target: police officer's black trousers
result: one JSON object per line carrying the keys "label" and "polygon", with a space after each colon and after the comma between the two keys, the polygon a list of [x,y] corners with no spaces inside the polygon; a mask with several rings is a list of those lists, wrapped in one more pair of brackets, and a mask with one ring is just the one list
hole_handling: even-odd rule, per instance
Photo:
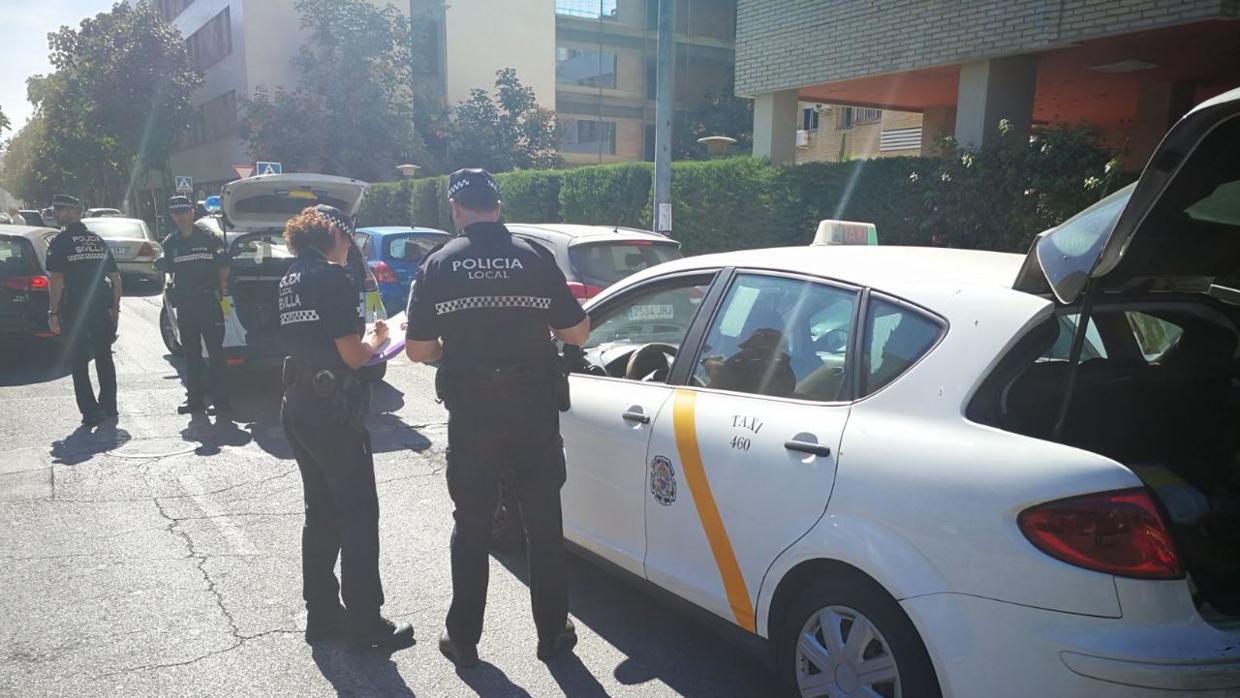
{"label": "police officer's black trousers", "polygon": [[[100,413],[115,414],[117,410],[117,396],[116,373],[112,353],[112,341],[116,332],[107,308],[100,308],[82,316],[66,315],[62,320],[62,335],[67,338],[76,403],[82,416],[94,416]],[[91,383],[89,366],[93,359],[99,384],[98,397]]]}
{"label": "police officer's black trousers", "polygon": [[[351,616],[363,623],[376,617],[384,601],[378,566],[379,550],[379,512],[369,431],[365,429],[330,423],[320,400],[307,388],[294,386],[286,390],[282,410],[282,423],[302,477],[305,503],[305,521],[302,533],[303,593],[308,613],[329,612],[338,607],[340,597]],[[338,555],[341,562],[341,579],[338,585],[334,570]]]}
{"label": "police officer's black trousers", "polygon": [[560,491],[565,481],[565,467],[553,387],[548,387],[520,397],[466,396],[450,410],[446,481],[455,507],[451,551],[453,597],[446,622],[449,635],[457,646],[476,646],[481,636],[488,584],[490,535],[497,502],[499,478],[505,468],[511,468],[516,476],[516,493],[526,531],[530,589],[533,613],[539,640],[553,640],[565,627],[568,610],[568,589],[563,538]]}
{"label": "police officer's black trousers", "polygon": [[[216,404],[227,402],[226,374],[222,345],[224,334],[224,328],[222,311],[214,293],[201,293],[182,298],[177,301],[177,320],[186,366],[186,381],[187,401],[190,405],[204,403],[206,392],[211,392]],[[207,352],[207,362],[202,355],[204,344]]]}

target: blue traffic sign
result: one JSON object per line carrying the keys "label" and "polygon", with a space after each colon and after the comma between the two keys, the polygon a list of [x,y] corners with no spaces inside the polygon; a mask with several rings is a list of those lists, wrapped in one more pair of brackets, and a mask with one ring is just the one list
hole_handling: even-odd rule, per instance
{"label": "blue traffic sign", "polygon": [[262,176],[260,175],[282,174],[282,165],[278,162],[258,161],[256,164],[256,174]]}

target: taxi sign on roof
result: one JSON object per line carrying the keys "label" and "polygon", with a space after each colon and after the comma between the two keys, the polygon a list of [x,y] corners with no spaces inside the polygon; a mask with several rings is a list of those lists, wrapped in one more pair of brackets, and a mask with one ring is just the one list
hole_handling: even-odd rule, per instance
{"label": "taxi sign on roof", "polygon": [[872,223],[835,220],[822,220],[819,224],[812,245],[878,245],[876,226]]}

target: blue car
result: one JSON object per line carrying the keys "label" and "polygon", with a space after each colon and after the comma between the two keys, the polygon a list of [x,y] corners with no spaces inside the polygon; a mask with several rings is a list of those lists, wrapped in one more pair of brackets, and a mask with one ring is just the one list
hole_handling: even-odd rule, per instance
{"label": "blue car", "polygon": [[410,289],[417,269],[425,255],[436,246],[450,239],[451,235],[445,231],[429,228],[398,226],[378,226],[358,229],[356,240],[377,282],[381,299],[389,316],[405,310]]}

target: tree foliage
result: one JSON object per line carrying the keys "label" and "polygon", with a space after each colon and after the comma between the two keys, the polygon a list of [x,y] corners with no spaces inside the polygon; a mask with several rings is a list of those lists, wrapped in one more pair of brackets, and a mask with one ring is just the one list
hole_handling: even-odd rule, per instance
{"label": "tree foliage", "polygon": [[117,2],[111,10],[83,20],[77,28],[65,27],[49,35],[50,60],[55,72],[28,80],[28,96],[36,108],[33,117],[10,141],[4,185],[26,200],[46,200],[54,190],[76,191],[95,203],[119,204],[136,186],[145,185],[149,171],[158,171],[167,179],[167,161],[176,140],[189,125],[193,114],[189,101],[202,80],[178,31],[168,23],[148,0],[131,3]]}
{"label": "tree foliage", "polygon": [[6,115],[4,114],[2,109],[0,109],[0,133],[6,130],[11,128],[10,122]]}
{"label": "tree foliage", "polygon": [[381,8],[364,0],[298,0],[296,6],[308,38],[293,63],[301,77],[296,90],[259,86],[252,97],[242,101],[241,135],[255,159],[282,161],[287,170],[342,175],[373,181],[392,178],[395,165],[411,161],[427,167],[430,155],[414,123],[415,109],[432,110],[433,101],[415,99],[409,21],[391,4]]}
{"label": "tree foliage", "polygon": [[559,166],[562,162],[558,152],[561,137],[560,126],[553,112],[538,105],[533,89],[521,83],[514,69],[508,68],[497,71],[494,97],[485,89],[473,89],[469,98],[455,108],[449,131],[448,157],[453,167],[482,167],[494,172],[503,172],[515,169],[545,169]]}
{"label": "tree foliage", "polygon": [[1018,134],[1004,121],[999,124],[999,137],[977,150],[964,149],[951,139],[941,139],[942,159],[931,160],[935,166],[909,174],[913,194],[920,197],[925,215],[917,222],[922,233],[937,243],[954,247],[1011,251],[1027,249],[1036,233],[1062,223],[1065,216],[1085,208],[1119,186],[1125,176],[1116,155],[1107,149],[1097,128],[1061,125],[1035,130],[1032,139]]}

